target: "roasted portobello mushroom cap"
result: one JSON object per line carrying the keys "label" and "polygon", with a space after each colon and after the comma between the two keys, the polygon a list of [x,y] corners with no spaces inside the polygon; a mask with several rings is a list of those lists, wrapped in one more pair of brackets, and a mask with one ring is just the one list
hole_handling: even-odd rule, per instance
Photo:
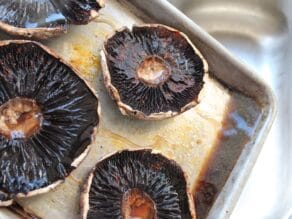
{"label": "roasted portobello mushroom cap", "polygon": [[0,29],[1,29],[12,35],[24,36],[28,38],[45,39],[62,34],[62,33],[66,32],[68,24],[86,24],[99,15],[98,12],[104,5],[104,0],[18,0],[14,1],[8,0],[0,0]]}
{"label": "roasted portobello mushroom cap", "polygon": [[86,181],[81,198],[81,208],[82,218],[93,219],[97,218],[108,219],[129,218],[152,219],[188,219],[195,218],[194,204],[184,172],[181,168],[175,161],[171,160],[160,154],[147,149],[148,150],[124,151],[118,152],[100,161],[89,175]]}
{"label": "roasted portobello mushroom cap", "polygon": [[199,101],[199,94],[204,84],[203,78],[208,69],[207,63],[199,51],[190,41],[186,35],[172,28],[158,24],[150,24],[152,25],[133,26],[131,30],[127,28],[117,31],[105,42],[103,50],[101,53],[104,82],[112,98],[116,101],[119,108],[123,115],[130,115],[140,119],[159,120],[177,115],[195,106]]}
{"label": "roasted portobello mushroom cap", "polygon": [[99,122],[98,108],[99,104],[98,99],[95,94],[88,86],[85,81],[80,78],[75,70],[59,57],[47,48],[38,43],[30,41],[1,41],[0,46],[0,206],[9,205],[16,197],[24,197],[46,192],[63,182],[65,177],[79,164],[86,155]]}

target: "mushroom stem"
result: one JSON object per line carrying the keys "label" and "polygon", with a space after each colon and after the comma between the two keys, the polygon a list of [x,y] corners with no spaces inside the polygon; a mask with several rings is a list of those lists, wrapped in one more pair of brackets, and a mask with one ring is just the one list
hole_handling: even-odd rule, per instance
{"label": "mushroom stem", "polygon": [[122,203],[122,207],[123,215],[125,219],[131,219],[135,218],[144,219],[155,219],[157,218],[156,213],[156,207],[154,202],[153,201],[147,194],[140,190],[136,188],[132,189],[131,189],[124,195]]}

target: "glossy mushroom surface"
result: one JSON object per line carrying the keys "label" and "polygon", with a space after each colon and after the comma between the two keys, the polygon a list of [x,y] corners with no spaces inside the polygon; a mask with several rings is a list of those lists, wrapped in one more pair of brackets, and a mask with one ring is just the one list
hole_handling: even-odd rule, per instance
{"label": "glossy mushroom surface", "polygon": [[181,113],[194,106],[198,103],[199,99],[198,97],[204,83],[203,78],[208,69],[207,63],[201,54],[184,34],[179,31],[163,25],[155,24],[149,25],[133,26],[131,30],[127,28],[117,31],[105,42],[103,51],[101,53],[104,78],[104,83],[113,99],[114,99],[123,115],[130,115],[140,119],[151,119],[156,120],[171,117]]}
{"label": "glossy mushroom surface", "polygon": [[67,175],[77,166],[86,155],[99,122],[98,107],[99,102],[95,94],[79,76],[75,70],[47,48],[38,43],[30,41],[1,41],[0,46],[0,206],[9,205],[14,198],[24,197],[46,192],[62,182]]}
{"label": "glossy mushroom surface", "polygon": [[31,37],[41,39],[46,39],[50,37],[56,36],[66,32],[68,24],[85,24],[89,22],[98,15],[98,11],[104,6],[104,0],[18,0],[14,1],[8,0],[1,0],[0,5],[0,29],[1,29],[12,35],[17,35],[30,38]]}
{"label": "glossy mushroom surface", "polygon": [[129,151],[125,150],[112,155],[100,161],[89,175],[86,181],[81,199],[82,218],[92,219],[97,218],[109,219],[120,218],[160,219],[179,218],[187,219],[195,217],[193,202],[186,179],[184,172],[176,162],[150,150],[145,150]]}

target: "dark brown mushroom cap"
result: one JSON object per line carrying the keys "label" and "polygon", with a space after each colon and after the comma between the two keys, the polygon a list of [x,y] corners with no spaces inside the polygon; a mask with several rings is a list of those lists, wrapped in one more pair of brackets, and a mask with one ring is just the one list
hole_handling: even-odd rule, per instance
{"label": "dark brown mushroom cap", "polygon": [[122,218],[125,210],[122,206],[125,196],[129,191],[138,190],[153,201],[154,205],[156,218],[162,219],[177,218],[189,219],[195,217],[193,202],[184,173],[180,166],[174,161],[168,159],[161,154],[155,153],[150,150],[143,150],[129,151],[125,150],[112,155],[99,162],[89,176],[85,185],[81,199],[82,217],[90,219],[97,218],[107,219]]}
{"label": "dark brown mushroom cap", "polygon": [[[0,134],[0,205],[6,205],[8,200],[18,197],[28,196],[47,191],[62,182],[67,175],[77,166],[86,155],[94,133],[99,122],[98,109],[98,100],[95,94],[70,66],[61,59],[39,43],[28,41],[2,41],[0,44],[0,108],[12,100],[17,100],[21,99],[32,100],[40,107],[42,116],[42,121],[40,126],[37,131],[27,137],[19,136],[15,135],[10,137]],[[1,112],[1,119],[3,119],[2,110]],[[3,129],[1,120],[1,130]]]}
{"label": "dark brown mushroom cap", "polygon": [[[131,31],[127,28],[118,31],[106,41],[102,53],[104,78],[105,84],[111,95],[116,101],[123,114],[132,115],[141,119],[160,119],[170,117],[185,111],[198,103],[198,96],[204,84],[203,79],[204,73],[207,72],[207,63],[200,53],[183,33],[163,25],[153,25],[134,26]],[[158,76],[153,76],[151,71],[157,71]],[[143,73],[145,77],[143,80]]]}
{"label": "dark brown mushroom cap", "polygon": [[20,0],[16,1],[6,0],[2,0],[0,4],[0,28],[9,33],[15,35],[44,39],[61,34],[61,33],[66,32],[67,24],[85,24],[98,15],[98,11],[104,6],[103,0]]}

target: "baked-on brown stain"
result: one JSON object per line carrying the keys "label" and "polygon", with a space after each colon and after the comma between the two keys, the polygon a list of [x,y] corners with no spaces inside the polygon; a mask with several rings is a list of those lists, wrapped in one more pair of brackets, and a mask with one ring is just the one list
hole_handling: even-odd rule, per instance
{"label": "baked-on brown stain", "polygon": [[155,205],[151,198],[145,193],[139,189],[135,188],[136,189],[131,189],[123,195],[122,206],[123,218],[126,219],[132,219],[136,218],[143,219],[156,219],[156,212]]}
{"label": "baked-on brown stain", "polygon": [[42,114],[40,109],[36,102],[32,100],[24,98],[15,98],[10,100],[1,106],[0,107],[0,133],[7,138],[10,139],[28,138],[38,131],[40,129],[42,121]]}

